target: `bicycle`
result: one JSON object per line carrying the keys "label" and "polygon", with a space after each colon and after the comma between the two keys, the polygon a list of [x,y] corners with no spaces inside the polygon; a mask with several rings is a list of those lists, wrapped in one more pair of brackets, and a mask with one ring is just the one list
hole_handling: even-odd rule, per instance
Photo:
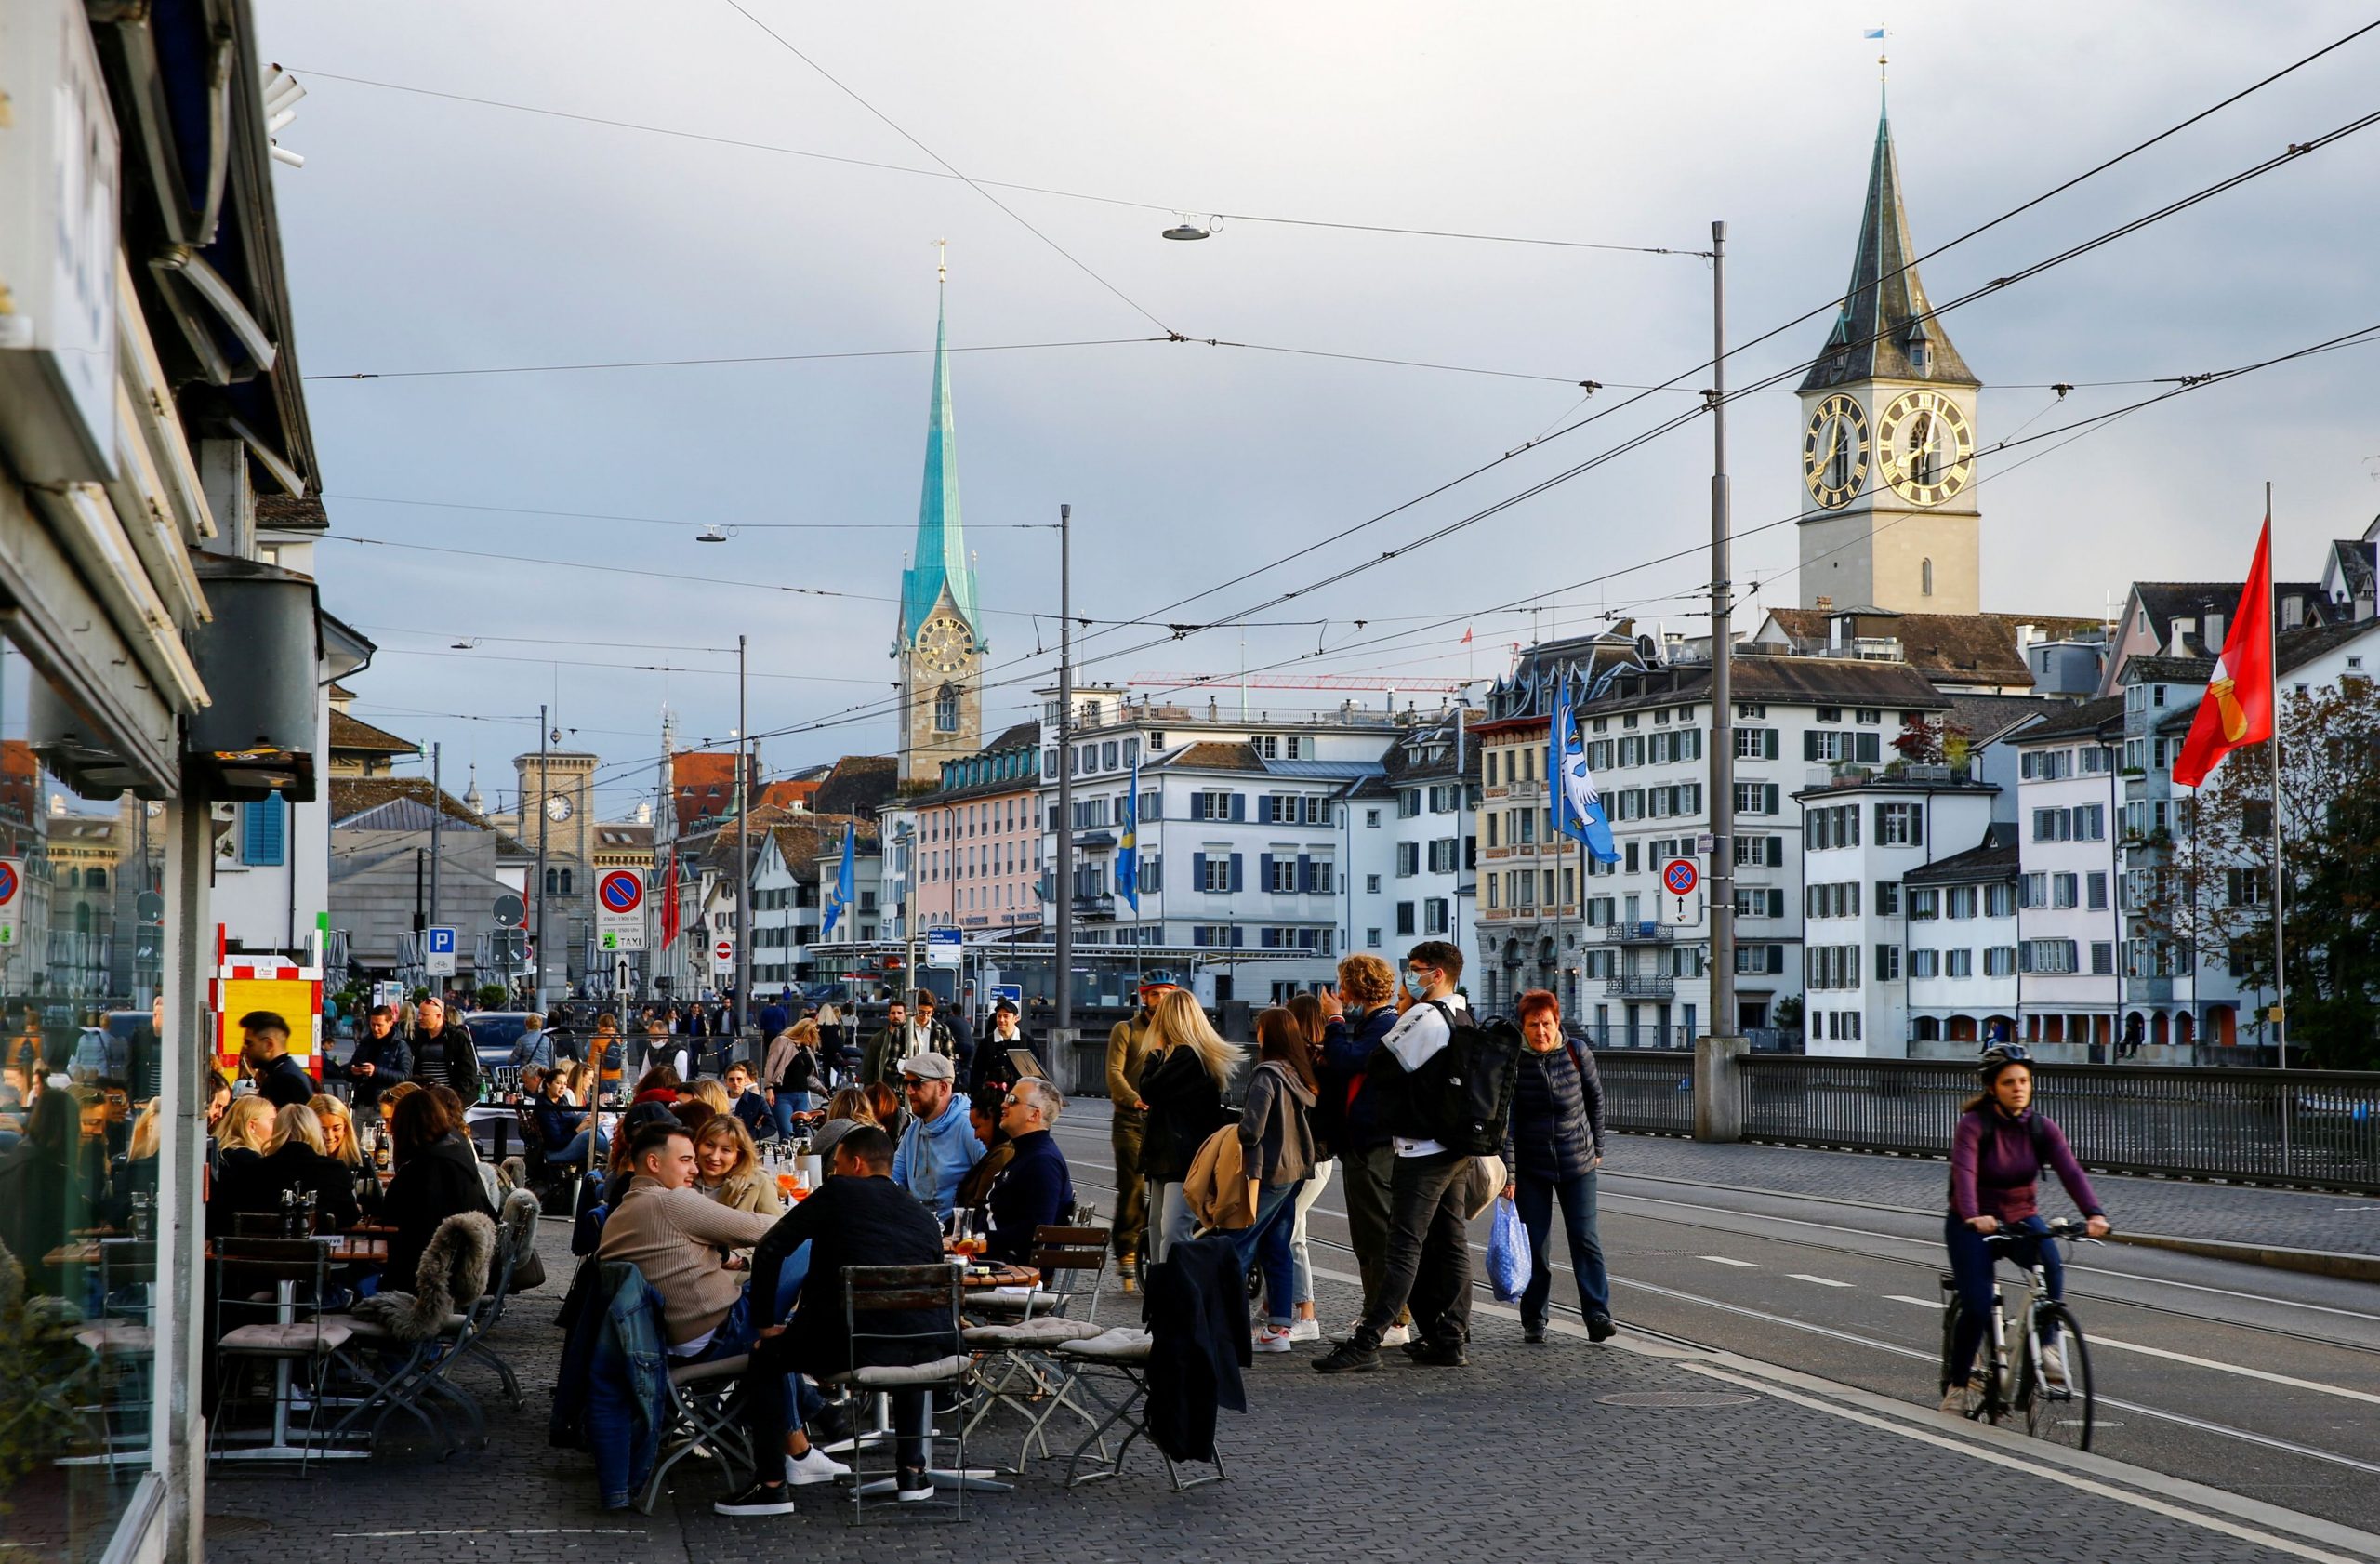
{"label": "bicycle", "polygon": [[[1995,1279],[1990,1321],[1965,1394],[1964,1416],[1996,1425],[2020,1414],[2030,1436],[2087,1451],[2094,1431],[2096,1406],[2086,1340],[2075,1316],[2064,1303],[2046,1296],[2046,1274],[2039,1258],[2040,1246],[2061,1241],[2096,1244],[2082,1222],[2061,1219],[2050,1222],[2046,1234],[2004,1230],[1984,1238],[1994,1257],[2016,1260],[2025,1272],[2028,1286],[2020,1313],[2003,1316],[2002,1289]],[[1962,1307],[1953,1274],[1945,1270],[1939,1278],[1946,1303],[1943,1314],[1942,1389],[1950,1388],[1947,1369]],[[2040,1371],[2044,1328],[2050,1327],[2064,1366],[2063,1385],[2054,1383]],[[2030,1262],[2021,1255],[2026,1245],[2031,1245]],[[2017,1336],[2012,1360],[2010,1336]]]}

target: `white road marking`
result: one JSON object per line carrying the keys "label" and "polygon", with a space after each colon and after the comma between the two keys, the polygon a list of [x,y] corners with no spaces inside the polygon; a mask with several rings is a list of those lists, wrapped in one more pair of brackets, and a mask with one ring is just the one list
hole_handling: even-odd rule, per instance
{"label": "white road marking", "polygon": [[1930,1299],[1900,1294],[1886,1294],[1887,1301],[1895,1301],[1937,1311],[1942,1306],[1939,1299]]}
{"label": "white road marking", "polygon": [[2091,1346],[2107,1346],[2268,1382],[2379,1405],[2380,1395],[2321,1383],[2113,1338],[2095,1332],[2086,1336]]}
{"label": "white road marking", "polygon": [[1756,1263],[1722,1255],[1707,1254],[1699,1256],[1708,1262],[1726,1266],[1745,1268],[1760,1268]]}
{"label": "white road marking", "polygon": [[1832,1279],[1804,1273],[1789,1273],[1790,1279],[1802,1280],[1818,1285],[1835,1288],[1852,1288],[1855,1284]]}

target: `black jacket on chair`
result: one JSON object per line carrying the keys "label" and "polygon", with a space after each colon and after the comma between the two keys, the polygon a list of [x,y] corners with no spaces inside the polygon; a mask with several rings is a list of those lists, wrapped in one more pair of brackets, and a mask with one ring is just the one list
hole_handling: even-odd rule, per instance
{"label": "black jacket on chair", "polygon": [[1146,1284],[1146,1322],[1152,1335],[1145,1422],[1149,1436],[1170,1459],[1213,1463],[1217,1409],[1248,1410],[1241,1372],[1252,1360],[1245,1266],[1232,1238],[1217,1236],[1172,1244],[1163,1264],[1151,1267]]}

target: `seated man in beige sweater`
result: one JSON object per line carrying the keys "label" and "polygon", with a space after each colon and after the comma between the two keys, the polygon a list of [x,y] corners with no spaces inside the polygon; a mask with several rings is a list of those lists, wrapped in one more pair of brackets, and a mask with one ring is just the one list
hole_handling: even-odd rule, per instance
{"label": "seated man in beige sweater", "polygon": [[[703,1361],[747,1354],[761,1329],[780,1323],[790,1312],[807,1269],[806,1253],[781,1272],[774,1298],[756,1309],[745,1283],[744,1264],[734,1252],[756,1246],[776,1224],[776,1216],[735,1211],[694,1188],[696,1164],[692,1137],[680,1124],[654,1124],[639,1131],[630,1146],[631,1183],[605,1221],[597,1253],[599,1260],[632,1263],[661,1296],[668,1355],[675,1363]],[[747,1386],[749,1395],[780,1393],[789,1432],[786,1444],[788,1481],[798,1484],[831,1481],[850,1469],[810,1446],[800,1413],[802,1400],[816,1401],[794,1375],[768,1376]]]}

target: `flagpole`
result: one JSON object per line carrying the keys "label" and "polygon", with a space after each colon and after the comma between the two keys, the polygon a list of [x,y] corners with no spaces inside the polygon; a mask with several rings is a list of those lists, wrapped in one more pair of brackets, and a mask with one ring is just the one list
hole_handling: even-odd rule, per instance
{"label": "flagpole", "polygon": [[[2270,741],[2271,819],[2274,855],[2272,886],[2275,949],[2275,1001],[2272,1016],[2278,1067],[2287,1069],[2286,1043],[2285,894],[2281,753],[2282,722],[2279,694],[2278,614],[2267,603],[2268,703],[2272,730]],[[2271,567],[2272,485],[2268,480],[2266,529],[2267,587],[2269,592],[2275,575]],[[2288,1154],[2288,1117],[2284,1102],[2283,1129],[2285,1166]]]}

